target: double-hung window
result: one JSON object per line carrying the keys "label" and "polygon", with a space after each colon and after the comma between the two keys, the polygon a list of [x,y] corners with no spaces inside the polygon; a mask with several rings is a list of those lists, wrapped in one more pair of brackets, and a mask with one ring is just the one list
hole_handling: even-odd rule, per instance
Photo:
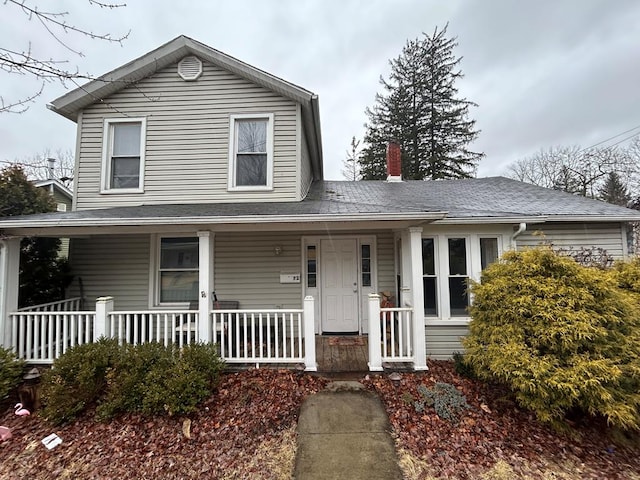
{"label": "double-hung window", "polygon": [[438,315],[437,283],[435,245],[435,238],[422,238],[423,282],[424,310],[425,315]]}
{"label": "double-hung window", "polygon": [[245,114],[241,115],[231,115],[230,119],[229,166],[229,190],[271,189],[273,182],[273,114]]}
{"label": "double-hung window", "polygon": [[164,237],[159,239],[158,284],[158,295],[159,303],[183,303],[198,301],[199,269],[199,242],[197,237]]}
{"label": "double-hung window", "polygon": [[102,181],[102,192],[120,193],[143,192],[144,151],[146,124],[145,119],[127,119],[106,119],[104,127]]}
{"label": "double-hung window", "polygon": [[451,316],[468,316],[467,309],[469,303],[469,296],[467,291],[468,283],[467,243],[465,238],[448,238],[449,293],[450,311]]}

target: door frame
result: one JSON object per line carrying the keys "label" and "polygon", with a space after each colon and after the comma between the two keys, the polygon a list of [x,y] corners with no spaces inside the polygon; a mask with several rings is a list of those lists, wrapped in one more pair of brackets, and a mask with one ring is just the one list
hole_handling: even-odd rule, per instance
{"label": "door frame", "polygon": [[[354,294],[358,297],[357,305],[358,309],[358,334],[367,333],[366,317],[368,313],[366,299],[369,293],[374,293],[378,291],[377,237],[375,233],[367,234],[321,235],[307,235],[301,237],[301,266],[303,287],[302,292],[302,298],[310,294],[315,300],[315,330],[316,334],[322,335],[322,315],[323,311],[322,298],[322,273],[321,269],[322,261],[321,240],[337,239],[341,240],[352,239],[356,241],[357,257],[356,267],[358,283],[357,290]],[[367,244],[371,246],[370,256],[371,274],[371,286],[362,286],[362,244]],[[315,246],[316,262],[316,287],[309,287],[309,277],[307,267],[307,248],[311,246]]]}

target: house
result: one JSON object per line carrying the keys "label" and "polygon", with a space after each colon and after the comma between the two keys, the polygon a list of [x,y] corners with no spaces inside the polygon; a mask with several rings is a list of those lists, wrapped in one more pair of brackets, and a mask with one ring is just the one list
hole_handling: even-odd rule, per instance
{"label": "house", "polygon": [[[411,362],[416,370],[426,369],[426,357],[446,358],[459,349],[468,324],[466,283],[507,249],[531,246],[540,242],[539,232],[556,245],[575,248],[598,246],[619,259],[627,255],[627,222],[640,220],[639,212],[499,177],[448,181],[402,181],[398,145],[388,145],[388,181],[352,182],[324,180],[318,97],[308,91],[182,35],[155,50],[51,102],[50,109],[78,124],[73,210],[0,220],[0,340],[32,363],[49,363],[67,348],[108,334],[135,343],[153,340],[168,342],[217,341],[223,357],[230,363],[302,363],[307,370],[316,370],[315,336],[333,334],[368,335],[368,368],[380,371],[383,362]],[[33,235],[70,237],[70,260],[75,278],[66,301],[18,312],[17,308],[17,278],[19,237]],[[381,305],[379,291],[390,301]]]}
{"label": "house", "polygon": [[[49,174],[47,179],[33,181],[34,185],[39,188],[44,189],[51,195],[56,205],[57,212],[62,212],[71,211],[73,200],[73,193],[63,182],[55,178],[53,174],[54,170],[54,159],[48,159],[49,163]],[[59,254],[62,257],[68,257],[69,247],[69,238],[62,238],[61,242]]]}

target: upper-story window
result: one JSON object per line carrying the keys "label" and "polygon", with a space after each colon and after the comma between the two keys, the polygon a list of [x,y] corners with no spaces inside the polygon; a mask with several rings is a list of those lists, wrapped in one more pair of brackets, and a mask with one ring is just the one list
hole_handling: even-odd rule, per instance
{"label": "upper-story window", "polygon": [[144,169],[144,161],[146,122],[144,118],[106,119],[104,128],[102,177],[102,193],[134,193],[143,191]]}
{"label": "upper-story window", "polygon": [[250,114],[246,115],[232,115],[230,119],[229,168],[229,190],[271,189],[273,181],[273,114]]}

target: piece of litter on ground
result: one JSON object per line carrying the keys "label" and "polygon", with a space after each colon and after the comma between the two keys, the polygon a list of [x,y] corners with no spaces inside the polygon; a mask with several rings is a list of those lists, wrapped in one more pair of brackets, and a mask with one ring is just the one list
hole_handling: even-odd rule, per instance
{"label": "piece of litter on ground", "polygon": [[54,433],[46,437],[41,441],[42,443],[46,448],[50,450],[59,445],[62,443],[62,439]]}
{"label": "piece of litter on ground", "polygon": [[8,427],[4,426],[0,426],[0,441],[4,441],[8,440],[12,438],[11,429]]}
{"label": "piece of litter on ground", "polygon": [[182,428],[182,432],[184,436],[188,439],[192,438],[191,437],[190,433],[191,427],[191,420],[186,418],[183,422]]}

